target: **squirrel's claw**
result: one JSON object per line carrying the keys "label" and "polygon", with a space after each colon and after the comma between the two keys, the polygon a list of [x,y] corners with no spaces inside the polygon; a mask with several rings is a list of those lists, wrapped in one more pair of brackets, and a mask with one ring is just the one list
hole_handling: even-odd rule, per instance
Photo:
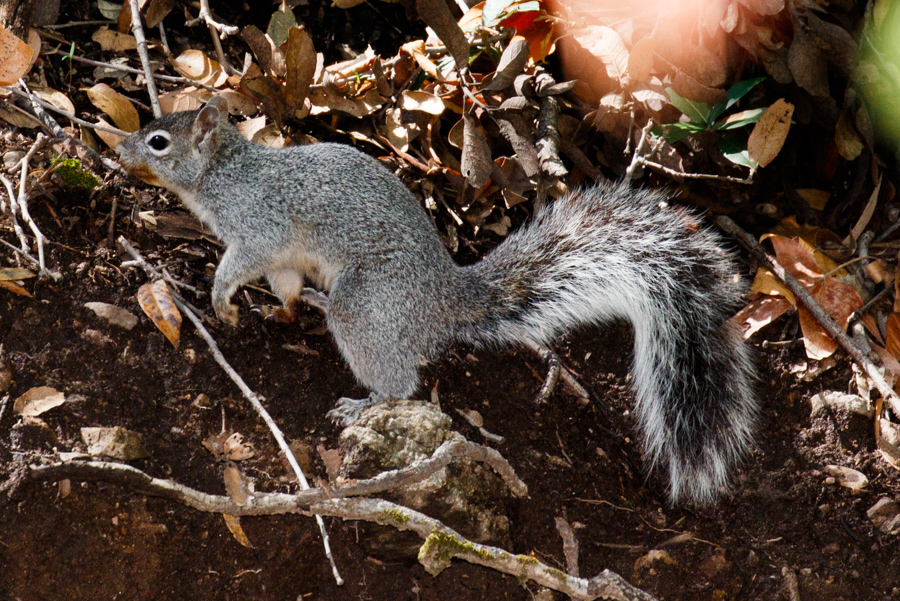
{"label": "squirrel's claw", "polygon": [[336,403],[334,408],[327,413],[327,417],[331,420],[345,427],[349,426],[359,419],[362,412],[368,407],[385,400],[385,397],[373,392],[367,398],[361,399],[353,399],[345,397],[340,398]]}

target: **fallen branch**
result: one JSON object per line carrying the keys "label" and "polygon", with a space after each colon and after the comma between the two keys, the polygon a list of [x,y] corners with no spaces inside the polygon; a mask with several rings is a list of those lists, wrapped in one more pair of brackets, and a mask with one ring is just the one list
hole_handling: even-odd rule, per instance
{"label": "fallen branch", "polygon": [[630,584],[616,573],[606,570],[589,579],[573,577],[536,559],[533,555],[514,555],[502,549],[470,541],[440,522],[421,513],[381,499],[342,499],[322,502],[312,506],[310,510],[316,513],[345,519],[370,521],[402,530],[410,530],[419,535],[425,542],[419,550],[418,559],[429,574],[435,576],[451,565],[451,559],[456,558],[514,576],[521,580],[531,580],[544,587],[564,593],[573,599],[588,601],[600,598],[612,599],[618,601],[653,601],[653,597]]}
{"label": "fallen branch", "polygon": [[[540,584],[576,599],[588,601],[601,598],[623,601],[654,601],[653,597],[631,585],[619,575],[607,570],[589,579],[574,577],[541,562],[531,555],[514,555],[502,549],[470,541],[441,522],[409,508],[382,499],[348,498],[353,495],[389,490],[420,481],[446,465],[451,456],[462,456],[481,461],[487,458],[499,459],[499,463],[489,463],[494,468],[509,465],[496,451],[460,438],[442,444],[430,458],[419,460],[405,468],[383,473],[373,478],[326,489],[305,490],[294,494],[276,493],[254,493],[244,505],[237,505],[230,497],[207,494],[170,480],[158,479],[128,465],[109,462],[89,462],[75,461],[44,466],[30,466],[23,477],[39,481],[57,481],[63,479],[93,480],[115,483],[148,494],[178,501],[198,510],[236,515],[270,515],[284,513],[310,513],[321,519],[322,515],[372,522],[414,532],[425,541],[419,552],[419,560],[430,574],[437,575],[451,564],[454,557]],[[513,475],[514,492],[522,493],[525,485]],[[499,473],[509,485],[504,468]]]}
{"label": "fallen branch", "polygon": [[158,93],[150,62],[146,39],[141,22],[141,18],[137,0],[130,0],[130,5],[132,24],[132,32],[137,42],[137,49],[144,73],[147,88],[154,116],[158,120],[162,116],[162,112],[159,102]]}
{"label": "fallen branch", "polygon": [[858,346],[835,321],[815,300],[804,285],[799,282],[774,259],[763,248],[755,239],[726,216],[719,216],[715,220],[718,226],[733,236],[782,282],[809,311],[817,321],[836,342],[846,350],[857,364],[864,369],[869,378],[873,381],[883,398],[890,406],[895,416],[900,417],[900,398],[886,381],[876,365]]}

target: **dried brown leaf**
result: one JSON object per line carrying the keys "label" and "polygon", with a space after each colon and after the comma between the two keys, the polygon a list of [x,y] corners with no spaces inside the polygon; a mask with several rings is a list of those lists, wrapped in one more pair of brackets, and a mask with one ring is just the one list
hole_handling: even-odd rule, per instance
{"label": "dried brown leaf", "polygon": [[426,45],[424,40],[416,40],[405,44],[400,49],[411,55],[422,69],[430,76],[439,82],[443,82],[445,79],[435,63],[429,58],[425,52]]}
{"label": "dried brown leaf", "polygon": [[140,129],[140,120],[136,109],[131,101],[117,92],[107,84],[101,83],[95,85],[87,90],[87,94],[91,103],[110,117],[119,129],[130,133]]}
{"label": "dried brown leaf", "polygon": [[458,71],[467,70],[469,58],[469,44],[463,32],[450,10],[445,0],[417,0],[416,5],[417,11],[420,17],[436,34],[448,49],[456,64]]}
{"label": "dried brown leaf", "polygon": [[304,26],[294,26],[288,32],[288,38],[281,48],[287,68],[285,79],[285,99],[288,105],[296,109],[302,109],[315,75],[317,60],[312,38]]}
{"label": "dried brown leaf", "polygon": [[811,38],[799,27],[795,32],[791,45],[788,51],[788,66],[794,79],[798,85],[814,96],[828,96],[829,92],[827,63],[823,54],[812,42]]}
{"label": "dried brown leaf", "polygon": [[654,56],[655,52],[653,39],[646,37],[634,44],[628,56],[627,67],[627,71],[632,85],[638,82],[645,83],[648,81],[654,64]]}
{"label": "dried brown leaf", "polygon": [[855,160],[861,153],[865,146],[854,126],[854,112],[852,107],[847,107],[841,114],[835,126],[834,140],[838,150],[842,157],[849,161]]}
{"label": "dried brown leaf", "polygon": [[184,52],[174,59],[174,65],[177,71],[182,75],[205,85],[213,87],[219,87],[225,84],[228,77],[218,62],[210,58],[199,50],[193,49],[189,49]]}
{"label": "dried brown leaf", "polygon": [[165,280],[158,280],[154,282],[142,285],[137,294],[139,304],[144,312],[173,345],[177,348],[180,342],[180,332],[182,317],[175,304]]}
{"label": "dried brown leaf", "polygon": [[529,54],[529,46],[528,42],[524,37],[518,36],[514,36],[503,52],[493,78],[490,82],[484,89],[489,90],[502,90],[510,86],[518,75],[521,74],[528,62]]}
{"label": "dried brown leaf", "polygon": [[175,0],[151,0],[144,12],[144,18],[148,29],[156,28],[159,23],[171,12],[175,5]]}
{"label": "dried brown leaf", "polygon": [[489,181],[493,165],[491,158],[491,149],[487,139],[476,118],[469,113],[464,113],[464,142],[461,160],[461,172],[471,186],[478,189]]}
{"label": "dried brown leaf", "polygon": [[229,514],[222,514],[224,522],[234,538],[240,544],[248,548],[254,548],[246,534],[241,526],[239,517]]}
{"label": "dried brown leaf", "polygon": [[622,39],[616,31],[606,26],[590,26],[573,32],[573,37],[578,42],[604,65],[607,75],[612,79],[617,81],[622,85],[626,85],[628,76],[629,55],[626,47]]}
{"label": "dried brown leaf", "polygon": [[242,29],[240,36],[247,43],[257,60],[261,69],[267,74],[281,79],[285,77],[287,59],[269,36],[254,25],[248,25]]}
{"label": "dried brown leaf", "polygon": [[119,52],[137,49],[137,42],[134,36],[111,30],[107,27],[102,27],[91,35],[92,40],[100,45],[102,50],[107,51]]}
{"label": "dried brown leaf", "polygon": [[730,320],[741,329],[743,338],[747,339],[755,333],[782,315],[791,308],[791,302],[782,297],[761,295],[749,303]]}
{"label": "dried brown leaf", "polygon": [[29,71],[35,52],[25,41],[20,39],[7,29],[0,27],[0,85],[13,85]]}
{"label": "dried brown leaf", "polygon": [[[111,148],[115,148],[125,137],[125,136],[98,129],[93,132],[105,143]],[[112,125],[101,118],[97,118],[97,124],[106,127],[113,127]]]}
{"label": "dried brown leaf", "polygon": [[779,99],[767,108],[754,127],[748,140],[748,150],[750,158],[761,167],[768,165],[779,153],[789,133],[794,106],[783,99]]}
{"label": "dried brown leaf", "polygon": [[433,94],[422,91],[407,91],[402,92],[398,102],[399,107],[408,111],[422,111],[437,116],[441,115],[445,109],[444,101],[439,97]]}

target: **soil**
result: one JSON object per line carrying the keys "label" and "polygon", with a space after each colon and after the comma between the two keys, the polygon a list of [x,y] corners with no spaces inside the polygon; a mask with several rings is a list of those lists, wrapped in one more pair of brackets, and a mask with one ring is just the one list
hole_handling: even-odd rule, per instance
{"label": "soil", "polygon": [[[395,530],[326,518],[335,559],[347,584],[336,586],[313,519],[294,514],[240,519],[252,547],[241,546],[219,516],[101,482],[36,483],[16,477],[22,466],[52,461],[58,452],[85,451],[80,428],[118,425],[139,434],[150,456],[129,463],[147,473],[211,493],[225,494],[221,466],[201,443],[224,428],[241,433],[257,453],[240,465],[262,492],[297,489],[267,430],[211,356],[205,344],[186,322],[179,348],[175,349],[143,314],[134,297],[146,274],[121,264],[131,258],[107,242],[113,196],[119,197],[113,225],[154,264],[164,264],[176,278],[208,292],[220,248],[205,238],[168,236],[149,230],[138,211],[173,214],[179,205],[165,193],[110,176],[93,196],[65,188],[32,200],[32,213],[48,239],[47,260],[64,278],[27,280],[28,298],[0,288],[0,360],[6,360],[14,374],[0,418],[0,600],[98,599],[433,600],[533,599],[536,586],[460,560],[433,578],[410,556],[384,540],[406,540]],[[560,385],[547,404],[534,404],[547,366],[524,348],[490,353],[457,346],[445,358],[425,368],[421,399],[437,385],[442,408],[466,438],[498,448],[529,487],[529,499],[502,503],[511,525],[506,547],[565,570],[566,561],[554,518],[563,517],[576,529],[582,577],[610,569],[662,600],[792,599],[785,583],[795,574],[801,600],[900,600],[900,542],[874,527],[865,512],[881,498],[898,495],[900,475],[878,456],[870,418],[824,411],[812,414],[810,398],[821,391],[846,390],[854,375],[843,354],[820,364],[806,359],[793,314],[785,316],[756,336],[761,416],[754,449],[735,475],[732,494],[711,508],[669,507],[661,478],[645,471],[635,438],[629,375],[632,341],[631,329],[621,324],[574,333],[555,347],[562,361],[592,394],[585,404]],[[335,449],[340,429],[325,417],[339,396],[364,397],[315,310],[305,309],[298,324],[282,325],[249,312],[249,304],[272,302],[263,291],[240,292],[241,322],[237,330],[213,324],[212,331],[228,361],[260,395],[289,440]],[[34,386],[51,386],[65,393],[69,402],[36,418],[24,419],[12,412],[12,400]],[[115,304],[142,318],[131,331],[110,324],[84,306],[97,301]],[[858,469],[870,480],[861,493],[839,486],[823,470],[832,464]],[[502,444],[486,440],[457,411],[478,410],[486,430],[506,438]],[[31,139],[6,129],[0,151],[28,149]],[[210,313],[208,296],[188,295],[191,302]],[[8,221],[0,220],[3,240],[16,240]],[[326,478],[324,465],[315,459],[313,478]],[[3,267],[13,264],[12,254],[3,251]]]}
{"label": "soil", "polygon": [[[898,539],[880,534],[865,513],[880,497],[896,495],[900,478],[876,453],[870,419],[821,412],[811,417],[809,397],[819,391],[845,389],[852,376],[849,362],[839,354],[828,369],[805,360],[799,341],[758,349],[762,416],[755,449],[736,475],[732,496],[704,510],[667,506],[661,479],[646,476],[635,441],[629,375],[631,332],[624,324],[602,329],[579,332],[558,344],[561,359],[593,394],[584,404],[560,386],[547,405],[534,404],[546,367],[532,352],[520,349],[494,353],[460,347],[424,370],[426,391],[437,385],[442,407],[465,437],[497,447],[531,489],[529,500],[506,503],[511,524],[510,548],[564,569],[565,561],[553,518],[563,516],[576,527],[583,576],[610,569],[662,599],[782,599],[785,568],[797,574],[803,599],[891,599],[900,597]],[[85,450],[79,429],[89,426],[121,426],[140,434],[151,456],[130,463],[139,469],[212,493],[223,494],[222,468],[200,442],[225,427],[243,434],[256,448],[256,456],[241,465],[261,490],[292,490],[288,471],[265,428],[211,357],[204,343],[187,325],[177,351],[143,315],[134,295],[146,276],[136,268],[120,266],[129,257],[103,245],[109,208],[78,196],[35,203],[33,211],[49,240],[47,263],[61,267],[63,280],[29,280],[30,299],[4,290],[0,296],[0,340],[15,377],[9,392],[12,399],[34,386],[53,386],[71,401],[35,419],[24,420],[7,408],[0,423],[0,481],[7,480],[19,466],[44,461],[62,451]],[[435,579],[410,556],[398,555],[379,542],[394,535],[370,525],[326,519],[345,586],[335,586],[312,519],[289,515],[241,519],[252,548],[239,545],[220,517],[104,483],[71,482],[71,488],[33,482],[6,493],[0,505],[0,598],[20,600],[121,598],[262,599],[531,599],[536,589],[507,576],[459,561]],[[260,393],[289,440],[335,448],[339,429],[324,417],[338,396],[363,396],[316,313],[308,308],[297,325],[278,324],[250,313],[244,302],[240,328],[214,327],[213,332],[230,364]],[[174,277],[208,290],[208,267],[219,248],[209,241],[167,239],[138,226],[130,217],[138,207],[120,207],[117,228],[153,262],[166,264]],[[92,300],[114,304],[143,317],[131,332],[110,324],[83,306]],[[869,487],[857,494],[828,480],[822,469],[831,463],[855,468],[869,476]],[[487,430],[506,438],[502,445],[486,441],[456,410],[480,411]],[[789,317],[763,331],[770,338],[792,338],[795,318]],[[176,210],[174,201],[153,201],[139,209]],[[669,556],[648,564],[645,556],[654,548]],[[266,295],[251,289],[253,303],[267,302]],[[208,311],[208,296],[190,300]]]}

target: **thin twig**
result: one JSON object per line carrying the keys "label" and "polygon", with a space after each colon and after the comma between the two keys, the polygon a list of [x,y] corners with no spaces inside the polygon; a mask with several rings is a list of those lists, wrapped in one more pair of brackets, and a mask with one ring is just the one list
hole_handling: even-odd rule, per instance
{"label": "thin twig", "polygon": [[48,29],[53,30],[74,27],[104,25],[116,25],[116,21],[102,20],[93,20],[91,21],[69,22],[61,24],[46,25],[40,26],[44,29]]}
{"label": "thin twig", "polygon": [[209,0],[200,0],[200,4],[201,8],[198,17],[186,22],[185,25],[190,27],[202,21],[220,33],[223,38],[229,35],[236,35],[240,31],[238,27],[229,25],[215,20],[211,13],[209,5]]}
{"label": "thin twig", "polygon": [[[208,345],[215,360],[238,387],[268,427],[299,481],[303,489],[310,489],[309,485],[303,472],[288,445],[280,429],[260,401],[258,397],[230,365],[222,354],[215,341],[203,325],[201,320],[192,310],[179,300],[179,296],[173,295],[176,304],[195,326],[198,332]],[[315,516],[320,530],[326,555],[331,565],[333,574],[338,585],[343,585],[343,580],[338,570],[331,551],[328,534],[322,516]],[[123,236],[120,236],[118,240],[120,245],[137,260],[144,260]]]}
{"label": "thin twig", "polygon": [[647,143],[648,135],[654,124],[654,122],[651,118],[641,131],[641,137],[632,157],[632,161],[626,171],[625,175],[625,179],[629,181],[633,180],[635,177],[635,172],[640,162],[640,158]]}
{"label": "thin twig", "polygon": [[137,48],[139,57],[142,65],[149,97],[155,119],[162,117],[162,111],[159,102],[158,93],[150,62],[148,48],[141,21],[140,12],[138,6],[138,0],[129,0],[132,20],[132,32],[137,42]]}
{"label": "thin twig", "polygon": [[[128,73],[147,75],[144,70],[135,68],[125,65],[119,65],[111,63],[89,59],[75,55],[70,55],[66,54],[64,57],[83,64],[111,69]],[[156,73],[152,73],[153,78],[157,80],[175,83],[183,83],[205,88],[211,91],[219,91],[211,86],[207,86],[195,80],[181,76],[173,76]]]}
{"label": "thin twig", "polygon": [[664,166],[658,163],[650,161],[640,156],[637,161],[644,166],[659,170],[674,177],[681,177],[689,179],[696,179],[720,181],[749,185],[754,183],[754,179],[747,179],[730,176],[726,176],[711,174],[681,172]]}
{"label": "thin twig", "polygon": [[6,86],[0,86],[1,89],[7,90],[15,94],[28,99],[46,109],[61,115],[80,125],[93,129],[110,133],[122,136],[127,136],[128,132],[121,130],[92,123],[81,119],[76,116],[53,105],[34,95],[30,95],[20,90]]}
{"label": "thin twig", "polygon": [[799,282],[774,259],[763,248],[755,239],[726,216],[719,216],[714,220],[721,228],[733,236],[746,248],[768,269],[791,290],[794,295],[808,310],[834,341],[844,348],[856,363],[863,368],[868,376],[874,383],[884,399],[890,406],[895,416],[900,417],[900,398],[886,381],[873,361],[853,341],[835,321],[815,300],[804,285]]}
{"label": "thin twig", "polygon": [[535,399],[535,403],[540,404],[546,403],[549,398],[554,392],[560,373],[560,363],[557,354],[550,349],[539,347],[535,349],[541,358],[544,360],[548,367],[548,371],[539,393]]}

